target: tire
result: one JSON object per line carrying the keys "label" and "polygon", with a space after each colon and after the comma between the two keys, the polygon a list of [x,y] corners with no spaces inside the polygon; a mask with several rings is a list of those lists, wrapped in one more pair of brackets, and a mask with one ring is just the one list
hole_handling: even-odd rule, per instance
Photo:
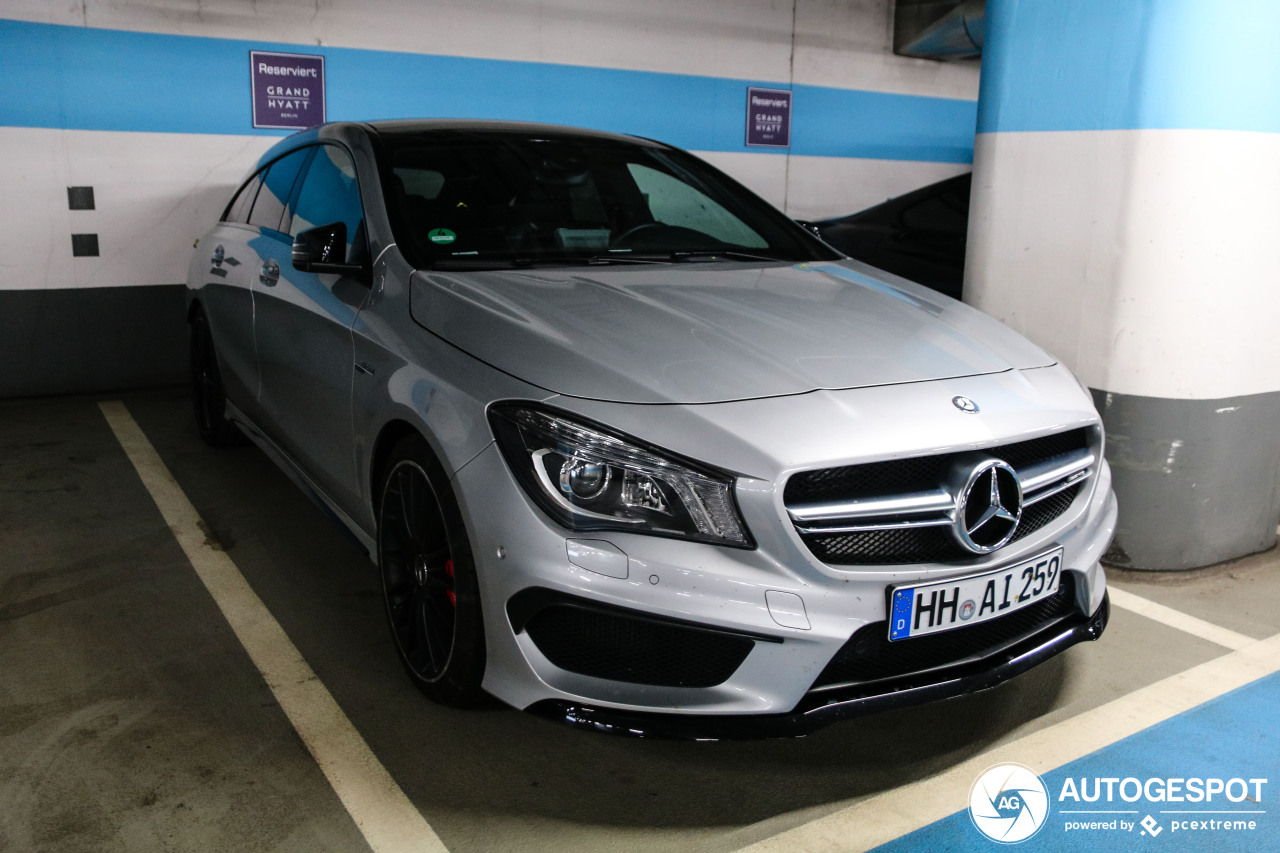
{"label": "tire", "polygon": [[198,311],[190,323],[190,363],[193,407],[197,429],[204,442],[213,447],[226,447],[238,444],[241,439],[238,429],[225,415],[225,397],[212,338],[206,317]]}
{"label": "tire", "polygon": [[485,701],[481,686],[485,665],[485,648],[479,588],[470,544],[458,505],[442,467],[423,438],[411,434],[394,447],[387,462],[379,490],[377,550],[387,615],[397,652],[412,681],[431,700],[449,707],[471,707]]}

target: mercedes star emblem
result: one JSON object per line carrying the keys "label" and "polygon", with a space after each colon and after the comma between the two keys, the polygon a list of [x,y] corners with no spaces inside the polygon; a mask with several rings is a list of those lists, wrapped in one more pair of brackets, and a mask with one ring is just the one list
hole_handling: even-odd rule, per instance
{"label": "mercedes star emblem", "polygon": [[968,413],[975,413],[979,412],[979,407],[974,401],[967,397],[963,396],[956,396],[951,399],[954,406],[963,412]]}
{"label": "mercedes star emblem", "polygon": [[1022,514],[1023,498],[1021,483],[1014,469],[1001,460],[987,457],[961,472],[963,485],[955,492],[956,508],[953,531],[960,544],[973,553],[990,553],[1004,546],[1012,539]]}

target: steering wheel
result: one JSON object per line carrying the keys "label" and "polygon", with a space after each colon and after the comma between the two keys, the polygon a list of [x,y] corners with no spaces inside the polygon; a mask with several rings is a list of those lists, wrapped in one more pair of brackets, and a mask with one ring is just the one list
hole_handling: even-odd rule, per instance
{"label": "steering wheel", "polygon": [[676,250],[703,247],[708,239],[708,235],[694,229],[653,221],[639,224],[626,230],[611,242],[611,248],[653,247],[665,250]]}

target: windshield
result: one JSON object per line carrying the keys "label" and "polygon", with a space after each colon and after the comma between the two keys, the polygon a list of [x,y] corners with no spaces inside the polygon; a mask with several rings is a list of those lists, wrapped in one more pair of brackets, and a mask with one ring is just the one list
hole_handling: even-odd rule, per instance
{"label": "windshield", "polygon": [[382,178],[395,237],[403,253],[415,266],[453,269],[576,263],[662,263],[697,259],[789,262],[836,259],[840,256],[736,182],[684,152],[656,145],[572,135],[536,137],[507,132],[430,131],[385,137],[381,158]]}

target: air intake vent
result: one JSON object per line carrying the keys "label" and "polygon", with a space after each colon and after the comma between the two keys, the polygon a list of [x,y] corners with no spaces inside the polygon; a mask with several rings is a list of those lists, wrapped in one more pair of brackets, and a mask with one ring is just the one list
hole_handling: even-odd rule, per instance
{"label": "air intake vent", "polygon": [[741,633],[655,616],[539,588],[529,588],[517,594],[508,603],[506,611],[516,633],[527,632],[541,653],[554,665],[570,672],[615,681],[658,686],[704,688],[721,684],[732,676],[758,641],[776,643],[783,641],[775,637]]}

